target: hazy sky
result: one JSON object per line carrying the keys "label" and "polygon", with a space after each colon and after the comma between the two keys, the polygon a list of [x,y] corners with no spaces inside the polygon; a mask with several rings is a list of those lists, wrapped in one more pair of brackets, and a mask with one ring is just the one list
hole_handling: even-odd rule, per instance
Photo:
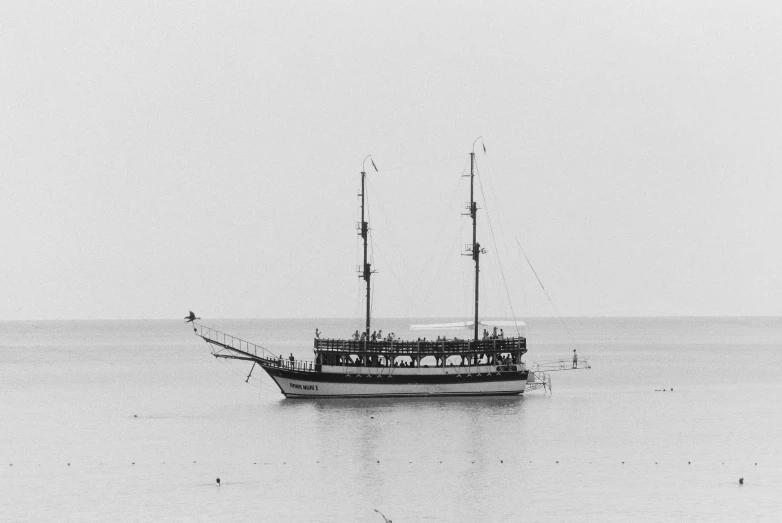
{"label": "hazy sky", "polygon": [[[192,309],[204,317],[349,317],[361,315],[357,192],[362,159],[370,152],[381,172],[368,174],[376,276],[374,312],[377,316],[470,316],[470,259],[460,255],[469,238],[469,220],[460,215],[469,192],[464,175],[473,141],[483,135],[488,153],[478,147],[480,213],[487,315],[509,315],[499,260],[516,315],[782,315],[782,5],[778,2],[675,2],[558,1],[489,3],[369,2],[184,2],[165,4],[137,2],[5,3],[0,24],[0,233],[0,319],[121,318],[175,318]],[[549,304],[515,244],[518,238],[555,304]]]}

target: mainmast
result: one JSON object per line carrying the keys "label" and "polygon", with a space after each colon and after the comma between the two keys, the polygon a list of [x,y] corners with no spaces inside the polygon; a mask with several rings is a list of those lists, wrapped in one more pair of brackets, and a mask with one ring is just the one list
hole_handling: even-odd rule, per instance
{"label": "mainmast", "polygon": [[470,153],[471,159],[470,188],[470,214],[472,221],[472,257],[475,263],[474,303],[474,339],[478,341],[479,311],[479,267],[480,245],[477,241],[477,206],[474,197],[474,160],[475,154],[474,151]]}
{"label": "mainmast", "polygon": [[[368,257],[368,223],[366,220],[365,204],[366,182],[366,172],[362,169],[361,176],[361,221],[358,227],[361,236],[363,240],[363,266],[358,271],[360,275],[366,282],[366,315],[365,332],[368,340],[370,334],[371,312],[371,286],[370,281],[372,272]],[[377,170],[373,160],[371,160],[373,167]],[[364,163],[368,157],[371,159],[371,155],[365,158]]]}
{"label": "mainmast", "polygon": [[365,219],[365,180],[366,174],[363,170],[361,173],[361,216],[360,233],[363,239],[363,267],[362,276],[366,283],[366,318],[365,331],[367,338],[370,334],[371,302],[371,288],[370,284],[371,272],[371,268],[368,259],[368,223]]}

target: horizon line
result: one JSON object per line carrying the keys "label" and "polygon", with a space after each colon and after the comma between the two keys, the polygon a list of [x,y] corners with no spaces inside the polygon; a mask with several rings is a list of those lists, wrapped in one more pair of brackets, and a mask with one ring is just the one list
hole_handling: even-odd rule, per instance
{"label": "horizon line", "polygon": [[[597,315],[526,316],[520,318],[494,316],[483,318],[486,320],[495,319],[513,321],[523,321],[527,319],[560,319],[564,318],[575,319],[645,319],[670,318],[782,318],[781,314],[739,315],[699,314],[655,314],[649,315],[599,314]],[[107,321],[182,321],[183,318],[170,318],[52,318],[0,319],[0,322],[26,322]],[[265,321],[318,320],[348,320],[363,321],[363,318],[349,317],[215,317],[210,320],[215,321],[219,320],[228,321],[252,321],[261,320]],[[411,316],[407,317],[382,317],[374,318],[378,321],[403,320],[440,320],[457,318],[461,316]]]}

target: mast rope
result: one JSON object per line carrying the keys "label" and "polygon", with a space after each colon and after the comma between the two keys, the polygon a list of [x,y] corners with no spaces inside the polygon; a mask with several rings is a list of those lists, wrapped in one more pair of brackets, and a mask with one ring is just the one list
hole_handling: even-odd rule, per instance
{"label": "mast rope", "polygon": [[[317,249],[304,263],[299,265],[293,272],[296,275],[307,267],[317,258],[318,258],[323,250],[330,241],[329,237],[325,237]],[[282,287],[271,297],[271,301],[274,301],[281,293],[287,289],[296,278],[290,276],[284,282]]]}
{"label": "mast rope", "polygon": [[379,246],[380,245],[375,245],[381,258],[387,265],[389,271],[393,277],[397,282],[406,298],[410,301],[411,300],[410,295],[402,282],[394,270],[392,266],[386,258],[383,253]]}
{"label": "mast rope", "polygon": [[475,164],[478,175],[479,185],[484,202],[487,221],[495,248],[497,251],[497,258],[504,287],[509,306],[510,306],[512,316],[518,337],[522,335],[521,334],[509,292],[508,287],[498,246],[492,224],[491,217],[488,210],[488,206],[477,162],[477,159]]}
{"label": "mast rope", "polygon": [[[435,281],[433,277],[429,284],[427,289],[423,293],[424,297],[421,306],[428,304],[428,303],[434,290]],[[449,250],[455,249],[455,246],[458,246],[462,234],[462,230],[460,226],[460,230],[456,234],[451,242],[449,246]],[[448,259],[447,257],[443,257],[436,274],[442,274],[442,268],[445,264]],[[415,310],[416,316],[420,311],[420,309]],[[463,285],[463,294],[465,293]],[[466,302],[466,296],[465,299]]]}
{"label": "mast rope", "polygon": [[558,310],[541,281],[519,241],[517,237],[514,237],[518,246],[536,278],[551,306],[570,339],[574,347],[576,345],[575,339],[567,326]]}
{"label": "mast rope", "polygon": [[[442,268],[449,258],[446,254],[440,254],[441,260],[435,273],[430,278],[426,278],[426,269],[431,266],[435,266],[432,262],[436,257],[438,253],[450,252],[454,245],[458,245],[462,230],[462,220],[460,220],[459,230],[454,239],[448,245],[448,249],[440,249],[441,244],[446,237],[442,235],[447,225],[452,222],[450,218],[452,209],[447,206],[436,235],[437,240],[426,259],[424,265],[425,270],[423,279],[428,281],[428,285],[419,277],[419,281],[422,288],[426,289],[422,294],[424,297],[423,301],[418,303],[412,302],[416,318],[421,311],[428,303],[433,291],[438,276],[442,274]],[[451,192],[446,201],[450,202],[454,199],[454,195],[459,191],[461,184],[461,177],[456,179]],[[407,308],[406,313],[410,310]]]}
{"label": "mast rope", "polygon": [[[406,252],[404,248],[400,248],[400,242],[397,241],[395,230],[387,216],[382,205],[381,204],[379,199],[378,202],[375,202],[378,208],[380,217],[382,218],[393,247],[397,252],[402,253]],[[407,269],[414,274],[420,285],[424,285],[418,274],[408,262],[404,268]],[[372,247],[373,249],[379,246],[373,242]],[[407,258],[403,257],[402,259],[407,263]],[[367,186],[369,186],[369,182],[367,180]],[[383,259],[388,263],[389,263],[387,259]]]}

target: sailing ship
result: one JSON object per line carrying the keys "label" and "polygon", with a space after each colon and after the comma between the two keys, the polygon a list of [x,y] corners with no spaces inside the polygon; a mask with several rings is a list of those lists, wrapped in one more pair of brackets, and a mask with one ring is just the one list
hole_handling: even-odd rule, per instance
{"label": "sailing ship", "polygon": [[[185,319],[193,323],[195,334],[212,346],[214,357],[248,361],[261,367],[274,381],[286,398],[316,398],[431,396],[468,396],[519,395],[524,392],[530,373],[522,359],[527,350],[525,337],[497,335],[497,327],[503,325],[521,326],[522,322],[479,321],[479,289],[480,257],[483,252],[477,238],[477,206],[474,193],[475,155],[474,146],[470,156],[470,201],[467,206],[472,222],[472,243],[464,249],[474,262],[474,316],[472,321],[411,327],[422,329],[445,329],[464,327],[472,329],[472,339],[438,337],[436,341],[417,340],[411,341],[376,337],[371,330],[371,280],[373,272],[368,256],[369,225],[365,211],[366,169],[361,170],[361,219],[356,228],[363,241],[363,265],[358,267],[359,276],[366,284],[366,310],[364,331],[343,339],[314,338],[314,360],[309,362],[282,358],[260,346],[196,323],[193,312]],[[478,332],[481,327],[493,327],[493,334]]]}

